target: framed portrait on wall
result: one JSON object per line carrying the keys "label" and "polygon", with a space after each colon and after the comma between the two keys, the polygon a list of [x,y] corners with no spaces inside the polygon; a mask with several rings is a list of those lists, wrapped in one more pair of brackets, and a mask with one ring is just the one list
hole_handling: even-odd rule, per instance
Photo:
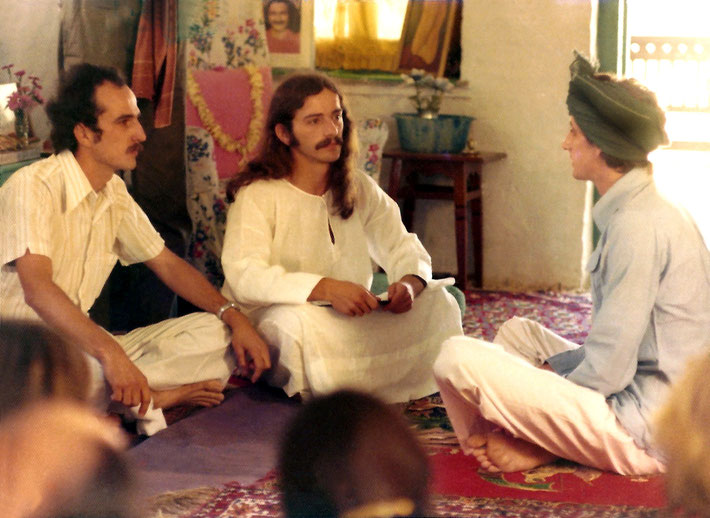
{"label": "framed portrait on wall", "polygon": [[313,0],[262,0],[266,30],[266,38],[271,66],[286,68],[311,68],[314,64],[313,11]]}
{"label": "framed portrait on wall", "polygon": [[454,22],[459,4],[459,0],[413,0],[408,3],[400,41],[399,61],[399,71],[407,72],[413,69],[422,69],[436,76],[443,76],[451,43]]}

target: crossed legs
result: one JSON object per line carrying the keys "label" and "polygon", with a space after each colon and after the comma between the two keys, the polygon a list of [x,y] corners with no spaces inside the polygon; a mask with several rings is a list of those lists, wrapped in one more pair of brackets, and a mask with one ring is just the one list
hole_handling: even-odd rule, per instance
{"label": "crossed legs", "polygon": [[[120,412],[138,419],[139,432],[151,435],[166,426],[161,409],[168,408],[181,404],[193,404],[210,407],[218,405],[224,398],[222,392],[235,366],[235,359],[231,347],[231,331],[213,315],[208,313],[194,313],[180,318],[171,319],[149,326],[137,329],[125,335],[115,337],[129,357],[147,378],[153,397],[148,412],[142,417],[137,414],[137,408],[123,409]],[[90,358],[89,363],[93,371],[94,383],[94,399],[101,405],[109,405],[101,368],[96,359]]]}
{"label": "crossed legs", "polygon": [[[637,446],[629,434],[622,428],[602,394],[573,383],[555,373],[536,367],[545,358],[564,347],[578,347],[554,335],[542,345],[535,343],[535,336],[546,338],[539,325],[524,319],[516,319],[505,324],[501,331],[508,343],[493,344],[466,337],[455,337],[444,342],[441,353],[434,366],[435,375],[452,424],[464,451],[477,457],[483,469],[490,471],[515,471],[529,469],[561,457],[586,465],[623,474],[647,474],[662,471],[662,465]],[[515,355],[515,340],[530,339],[534,344],[520,344],[521,353]]]}

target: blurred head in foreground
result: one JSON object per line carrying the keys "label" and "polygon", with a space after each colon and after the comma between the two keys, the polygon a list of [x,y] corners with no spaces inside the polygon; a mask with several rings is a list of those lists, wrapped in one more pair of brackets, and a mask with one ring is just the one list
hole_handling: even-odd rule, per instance
{"label": "blurred head in foreground", "polygon": [[707,381],[707,374],[710,370],[710,354],[706,353],[694,361],[689,362],[687,369],[682,379],[674,387],[665,405],[657,416],[656,427],[656,441],[667,457],[666,487],[669,507],[675,512],[674,516],[710,517],[710,385]]}
{"label": "blurred head in foreground", "polygon": [[77,348],[68,344],[56,334],[41,324],[19,321],[4,321],[0,325],[0,421],[10,413],[33,401],[51,397],[59,397],[82,401],[87,401],[89,387],[89,371],[82,352]]}
{"label": "blurred head in foreground", "polygon": [[137,518],[133,475],[122,452],[126,445],[126,438],[118,427],[83,404],[58,397],[29,403],[0,422],[0,506],[4,517],[101,518]]}
{"label": "blurred head in foreground", "polygon": [[372,396],[352,391],[339,391],[332,394],[314,399],[305,405],[290,424],[282,440],[279,457],[279,469],[284,509],[288,517],[340,516],[348,518],[421,515],[425,513],[427,505],[428,466],[426,455],[402,416]]}

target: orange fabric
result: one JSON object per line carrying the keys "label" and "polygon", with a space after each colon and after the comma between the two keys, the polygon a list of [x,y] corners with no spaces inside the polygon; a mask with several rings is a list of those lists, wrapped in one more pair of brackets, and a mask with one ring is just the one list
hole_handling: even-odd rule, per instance
{"label": "orange fabric", "polygon": [[177,0],[144,0],[139,24],[134,56],[132,80],[132,88],[137,97],[153,100],[155,105],[154,128],[168,127],[171,123],[177,55]]}

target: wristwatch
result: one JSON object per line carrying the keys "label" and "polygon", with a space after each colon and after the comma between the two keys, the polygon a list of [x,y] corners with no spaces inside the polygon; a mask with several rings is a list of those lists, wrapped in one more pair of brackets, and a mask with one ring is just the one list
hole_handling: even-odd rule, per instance
{"label": "wristwatch", "polygon": [[221,320],[224,313],[226,311],[231,308],[238,310],[238,306],[233,302],[232,303],[231,301],[224,304],[220,307],[216,313],[217,318]]}

